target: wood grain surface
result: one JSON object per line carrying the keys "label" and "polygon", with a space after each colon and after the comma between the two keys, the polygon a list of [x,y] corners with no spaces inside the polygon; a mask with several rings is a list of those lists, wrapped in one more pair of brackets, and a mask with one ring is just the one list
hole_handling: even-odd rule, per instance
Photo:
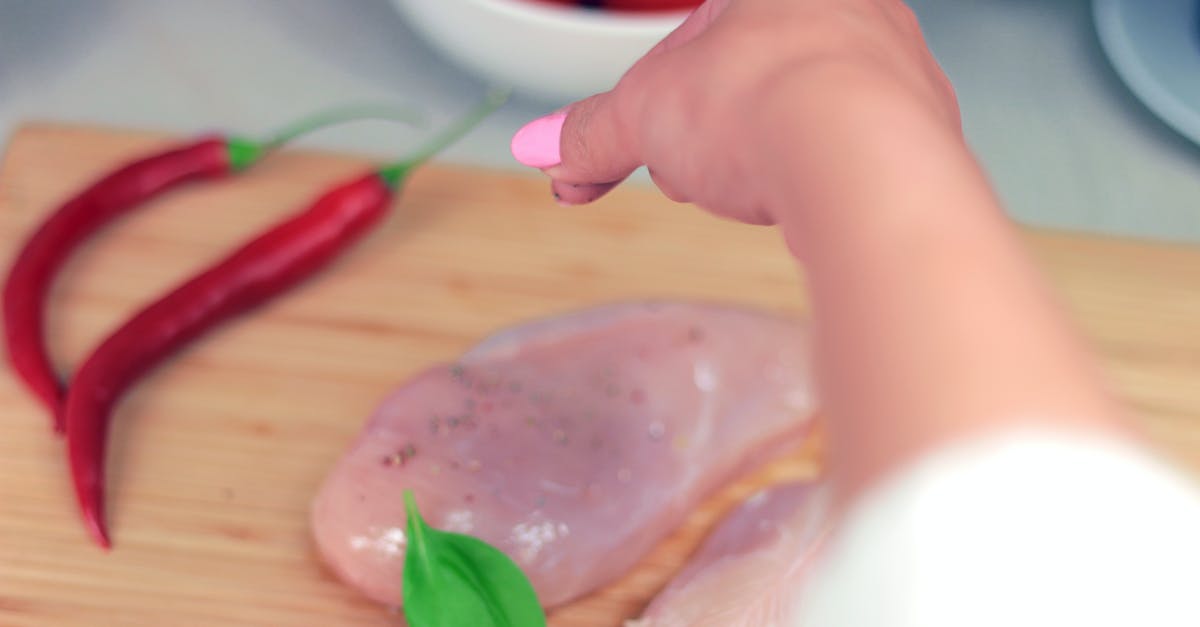
{"label": "wood grain surface", "polygon": [[[773,231],[726,223],[642,189],[621,189],[592,209],[563,209],[552,203],[544,180],[434,165],[416,173],[383,227],[332,269],[294,292],[212,334],[145,380],[118,409],[109,463],[111,520],[116,549],[106,556],[89,542],[74,510],[60,441],[51,434],[48,421],[4,365],[0,384],[0,625],[403,625],[400,615],[364,601],[324,570],[309,539],[307,509],[318,483],[379,400],[406,376],[435,362],[448,360],[482,336],[512,323],[600,303],[645,297],[734,301],[801,315],[805,310],[802,279]],[[1200,251],[1183,247],[1033,232],[1028,241],[1105,363],[1116,388],[1137,410],[1154,442],[1195,474],[1200,474]],[[299,207],[325,186],[362,169],[368,160],[331,154],[287,153],[272,158],[243,177],[177,192],[123,221],[77,255],[54,290],[49,328],[54,357],[65,369],[79,363],[104,334],[145,303],[260,229]],[[27,126],[13,135],[0,172],[0,257],[6,264],[29,231],[55,204],[118,162],[171,142],[160,135],[45,124]],[[553,626],[611,626],[635,614],[680,565],[717,516],[763,484],[815,474],[821,447],[818,440],[717,494],[623,579],[551,615]]]}

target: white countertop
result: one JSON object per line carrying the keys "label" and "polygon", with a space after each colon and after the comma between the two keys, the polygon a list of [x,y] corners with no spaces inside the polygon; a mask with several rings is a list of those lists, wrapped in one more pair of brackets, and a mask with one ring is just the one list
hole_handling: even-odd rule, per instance
{"label": "white countertop", "polygon": [[[359,101],[410,101],[432,110],[436,121],[447,119],[478,97],[484,84],[441,59],[409,30],[387,0],[0,0],[0,138],[30,118],[81,121],[186,132],[220,128],[255,134],[324,107]],[[969,138],[986,165],[1014,217],[1031,224],[1200,242],[1200,149],[1168,129],[1142,107],[1116,78],[1098,46],[1087,0],[913,0],[932,47],[958,89]],[[509,136],[520,124],[561,104],[517,98],[443,159],[516,169],[507,151]],[[327,131],[306,142],[311,145],[397,156],[418,136],[415,132],[369,123]]]}

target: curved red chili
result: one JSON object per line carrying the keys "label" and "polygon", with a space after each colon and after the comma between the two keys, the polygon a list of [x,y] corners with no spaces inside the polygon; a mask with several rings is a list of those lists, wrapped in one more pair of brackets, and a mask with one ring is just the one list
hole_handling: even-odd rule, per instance
{"label": "curved red chili", "polygon": [[[16,372],[53,415],[57,414],[64,390],[62,380],[56,375],[45,348],[44,307],[53,279],[74,250],[91,234],[113,219],[135,208],[144,201],[189,181],[222,177],[235,170],[229,143],[222,138],[210,137],[129,163],[96,182],[57,209],[37,230],[21,250],[10,271],[4,290],[4,325],[10,359]],[[55,415],[55,430],[62,431],[61,417]]]}
{"label": "curved red chili", "polygon": [[228,319],[261,304],[301,282],[337,258],[384,216],[394,192],[412,169],[468,131],[504,101],[497,93],[406,160],[387,166],[333,188],[300,213],[271,228],[224,259],[142,310],[104,341],[78,370],[67,393],[65,412],[69,461],[77,499],[86,525],[94,539],[105,548],[110,546],[104,514],[104,470],[107,433],[114,404],[137,379],[189,342]]}
{"label": "curved red chili", "polygon": [[61,407],[64,391],[63,381],[56,373],[47,350],[44,323],[47,297],[56,276],[66,261],[82,242],[113,220],[141,206],[147,201],[187,182],[220,178],[247,168],[265,154],[300,135],[334,124],[370,118],[413,119],[412,114],[394,109],[354,107],[324,112],[287,127],[265,142],[257,143],[237,138],[208,137],[128,163],[92,184],[55,210],[38,228],[15,259],[4,288],[4,328],[10,360],[19,376],[53,416],[56,432],[64,429]]}
{"label": "curved red chili", "polygon": [[114,403],[140,376],[212,326],[268,300],[322,268],[384,215],[392,193],[381,177],[374,173],[334,188],[304,212],[264,233],[224,260],[138,313],[97,348],[76,373],[65,405],[69,459],[77,497],[90,533],[104,547],[110,546],[104,522],[103,464],[109,419]]}

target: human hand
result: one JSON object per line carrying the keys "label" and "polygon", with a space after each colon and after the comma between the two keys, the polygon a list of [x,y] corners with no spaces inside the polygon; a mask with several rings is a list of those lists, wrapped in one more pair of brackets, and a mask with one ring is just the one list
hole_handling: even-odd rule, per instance
{"label": "human hand", "polygon": [[959,135],[959,114],[953,91],[926,47],[914,15],[900,0],[710,0],[631,68],[614,89],[573,104],[564,111],[531,122],[513,137],[513,154],[521,163],[544,170],[551,178],[554,195],[564,204],[590,203],[614,187],[640,165],[646,165],[654,182],[668,197],[681,202],[693,202],[717,214],[747,223],[770,224],[783,220],[782,210],[771,198],[781,182],[764,175],[805,177],[805,165],[838,154],[839,133],[827,131],[830,124],[854,132],[856,118],[889,109],[905,109],[933,122],[931,126]]}

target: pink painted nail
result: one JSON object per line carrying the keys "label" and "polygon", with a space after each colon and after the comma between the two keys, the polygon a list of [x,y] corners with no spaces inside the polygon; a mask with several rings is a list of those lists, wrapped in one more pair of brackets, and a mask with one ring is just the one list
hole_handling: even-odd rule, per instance
{"label": "pink painted nail", "polygon": [[514,135],[511,144],[511,151],[515,159],[523,165],[536,168],[545,168],[557,165],[561,162],[560,147],[560,135],[567,113],[555,113],[529,122]]}

